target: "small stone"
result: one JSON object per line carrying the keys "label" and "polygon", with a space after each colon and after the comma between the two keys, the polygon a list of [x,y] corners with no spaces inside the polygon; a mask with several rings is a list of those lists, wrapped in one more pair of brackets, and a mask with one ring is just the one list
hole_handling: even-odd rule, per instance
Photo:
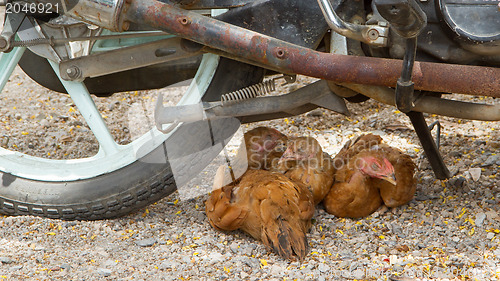
{"label": "small stone", "polygon": [[323,116],[323,111],[320,109],[317,109],[313,110],[306,114],[306,116],[319,117]]}
{"label": "small stone", "polygon": [[469,172],[471,176],[471,177],[474,181],[478,181],[481,175],[481,168],[471,168],[470,170],[469,168]]}
{"label": "small stone", "polygon": [[274,276],[280,275],[284,270],[283,269],[281,266],[275,264],[273,265],[272,265],[270,269],[270,273]]}
{"label": "small stone", "polygon": [[474,143],[477,147],[478,146],[486,144],[486,141],[484,140],[475,140]]}
{"label": "small stone", "polygon": [[112,271],[106,268],[98,268],[97,271],[98,274],[103,276],[106,277],[110,276],[112,272]]}
{"label": "small stone", "polygon": [[10,271],[16,271],[21,269],[24,267],[21,265],[16,265],[11,267],[10,266]]}
{"label": "small stone", "polygon": [[208,259],[210,263],[211,264],[215,264],[224,261],[225,259],[223,255],[217,252],[214,252],[209,255]]}
{"label": "small stone", "polygon": [[240,273],[240,277],[241,279],[245,279],[250,275],[248,274],[243,271],[241,272]]}
{"label": "small stone", "polygon": [[61,264],[60,266],[61,268],[66,270],[71,268],[71,265],[70,265],[66,263],[65,264]]}
{"label": "small stone", "polygon": [[146,247],[153,246],[156,242],[157,244],[157,239],[155,238],[145,238],[147,239],[137,240],[135,241],[136,245],[140,246],[141,247]]}
{"label": "small stone", "polygon": [[0,263],[5,264],[9,264],[13,262],[13,260],[11,258],[7,257],[0,257]]}
{"label": "small stone", "polygon": [[321,263],[318,267],[318,270],[323,273],[330,271],[330,267],[326,264],[325,263]]}
{"label": "small stone", "polygon": [[235,242],[232,242],[229,247],[230,249],[233,253],[237,253],[239,249],[239,245]]}
{"label": "small stone", "polygon": [[352,272],[352,275],[354,279],[361,280],[365,278],[365,273],[364,271],[360,269],[357,269]]}
{"label": "small stone", "polygon": [[487,235],[487,239],[491,240],[492,239],[495,237],[495,234],[491,232],[490,231]]}
{"label": "small stone", "polygon": [[45,119],[45,114],[41,113],[38,113],[40,114],[36,115],[35,119],[38,121],[40,121],[44,119]]}
{"label": "small stone", "polygon": [[500,155],[492,155],[488,157],[481,166],[482,167],[487,167],[495,164],[500,161]]}
{"label": "small stone", "polygon": [[482,212],[480,214],[479,212],[476,216],[475,222],[476,226],[481,227],[482,227],[483,223],[486,218],[486,214]]}
{"label": "small stone", "polygon": [[40,121],[40,125],[44,127],[49,127],[50,124],[48,120],[46,119],[44,119]]}
{"label": "small stone", "polygon": [[449,183],[453,186],[458,188],[463,186],[463,185],[466,180],[467,179],[462,176],[458,176],[460,177],[454,177],[449,180]]}
{"label": "small stone", "polygon": [[458,174],[460,170],[459,169],[458,167],[454,166],[450,166],[449,169],[451,178],[452,177],[453,177]]}
{"label": "small stone", "polygon": [[499,219],[499,216],[497,212],[493,210],[490,210],[485,213],[489,221],[490,219],[491,223],[494,219],[495,220]]}
{"label": "small stone", "polygon": [[490,147],[495,148],[500,148],[500,142],[498,141],[489,141],[488,144]]}

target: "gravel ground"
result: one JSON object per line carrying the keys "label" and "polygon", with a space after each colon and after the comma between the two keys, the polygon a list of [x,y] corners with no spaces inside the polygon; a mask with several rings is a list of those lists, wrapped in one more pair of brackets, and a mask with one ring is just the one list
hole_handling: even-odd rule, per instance
{"label": "gravel ground", "polygon": [[[207,194],[184,201],[177,192],[159,202],[137,212],[118,219],[98,221],[61,221],[28,216],[0,218],[0,279],[19,280],[28,278],[35,280],[92,280],[105,279],[170,280],[174,279],[209,280],[260,280],[329,280],[350,279],[386,280],[395,276],[445,280],[492,280],[500,278],[500,178],[496,176],[500,169],[500,130],[498,123],[470,121],[427,115],[428,123],[438,120],[443,124],[441,150],[455,177],[445,181],[435,180],[407,117],[394,108],[370,101],[360,104],[348,104],[353,116],[346,117],[319,109],[297,117],[241,126],[244,131],[260,125],[272,126],[291,136],[310,135],[316,137],[327,153],[336,154],[347,140],[362,132],[372,132],[382,135],[385,141],[405,151],[413,157],[419,167],[416,198],[404,207],[380,210],[365,219],[343,219],[327,214],[321,205],[317,209],[309,235],[310,253],[302,263],[286,261],[266,250],[262,244],[241,232],[226,233],[214,230],[208,222],[203,209]],[[96,152],[97,146],[91,133],[68,96],[43,90],[17,69],[6,90],[0,94],[0,133],[2,146],[33,155],[61,159],[85,157]],[[134,108],[147,109],[156,91],[114,94],[111,98],[94,98],[117,142],[126,143],[140,133],[133,125]],[[498,103],[498,100],[487,99],[482,102]]]}

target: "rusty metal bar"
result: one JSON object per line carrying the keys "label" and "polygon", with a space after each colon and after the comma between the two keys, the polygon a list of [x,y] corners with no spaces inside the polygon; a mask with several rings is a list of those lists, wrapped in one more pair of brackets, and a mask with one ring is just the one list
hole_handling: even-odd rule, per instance
{"label": "rusty metal bar", "polygon": [[[151,26],[210,47],[215,48],[261,65],[268,65],[285,73],[295,73],[330,80],[341,83],[352,83],[394,87],[399,76],[402,65],[402,60],[350,56],[318,52],[232,25],[185,10],[176,7],[170,4],[162,3],[152,0],[132,0],[126,18],[131,21]],[[446,64],[438,63],[415,62],[413,73],[413,80],[415,84],[415,89],[422,90],[496,97],[500,97],[500,68]]]}
{"label": "rusty metal bar", "polygon": [[[458,101],[428,96],[421,96],[415,102],[415,106],[411,109],[414,111],[440,115],[445,116],[472,120],[489,121],[500,121],[500,104],[496,104],[492,105],[488,104],[482,104]],[[386,87],[371,86],[355,84],[341,84],[341,85],[371,98],[377,101],[390,105],[395,105],[395,94],[394,90]]]}

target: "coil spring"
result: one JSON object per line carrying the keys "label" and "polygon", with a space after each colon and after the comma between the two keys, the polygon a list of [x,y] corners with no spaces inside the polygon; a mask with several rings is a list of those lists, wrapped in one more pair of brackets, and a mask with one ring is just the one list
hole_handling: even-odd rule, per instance
{"label": "coil spring", "polygon": [[38,45],[45,44],[53,45],[51,39],[45,38],[35,38],[37,39],[33,39],[22,41],[17,41],[13,42],[12,46],[15,47],[30,47]]}
{"label": "coil spring", "polygon": [[263,82],[246,87],[239,90],[228,93],[221,96],[221,101],[222,103],[242,100],[254,98],[263,95],[268,94],[275,91],[276,87],[275,83],[275,79],[271,79]]}

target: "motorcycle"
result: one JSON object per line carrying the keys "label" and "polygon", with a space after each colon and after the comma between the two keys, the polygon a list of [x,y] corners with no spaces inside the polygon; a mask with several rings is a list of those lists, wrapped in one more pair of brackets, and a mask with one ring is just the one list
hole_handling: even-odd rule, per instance
{"label": "motorcycle", "polygon": [[[223,148],[241,124],[296,115],[321,107],[344,114],[348,112],[345,102],[360,102],[370,99],[394,106],[409,116],[437,178],[444,179],[450,176],[422,113],[476,120],[500,121],[500,105],[458,101],[447,98],[450,93],[499,98],[500,94],[500,2],[484,0],[377,0],[369,1],[347,0],[116,0],[0,0],[5,19],[0,36],[0,91],[4,87],[17,64],[40,85],[57,92],[68,93],[99,143],[99,151],[94,156],[80,159],[56,160],[23,154],[8,147],[0,147],[0,213],[8,215],[32,215],[65,219],[101,219],[122,216],[168,196],[204,168]],[[165,106],[163,94],[159,96],[154,115],[155,126],[128,144],[117,144],[90,95],[105,97],[117,92],[162,88],[188,79],[190,84],[175,105]],[[284,95],[266,95],[274,89],[276,80],[282,79],[293,84],[297,74],[321,79]]]}

